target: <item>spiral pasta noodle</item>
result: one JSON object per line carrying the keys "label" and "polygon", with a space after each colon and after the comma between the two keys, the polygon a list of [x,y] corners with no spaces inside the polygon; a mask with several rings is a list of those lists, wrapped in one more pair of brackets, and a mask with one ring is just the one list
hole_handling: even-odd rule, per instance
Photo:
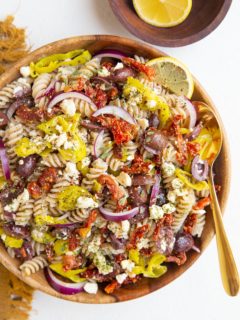
{"label": "spiral pasta noodle", "polygon": [[25,262],[19,267],[22,272],[23,275],[26,276],[30,276],[30,275],[35,273],[47,266],[48,264],[44,256],[40,255],[35,257],[31,260],[29,260]]}

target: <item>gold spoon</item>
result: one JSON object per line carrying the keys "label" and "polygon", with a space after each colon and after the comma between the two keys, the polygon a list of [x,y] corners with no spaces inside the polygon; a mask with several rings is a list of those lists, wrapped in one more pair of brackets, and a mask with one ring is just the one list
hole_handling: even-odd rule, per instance
{"label": "gold spoon", "polygon": [[221,211],[215,189],[214,185],[213,172],[213,167],[214,163],[218,156],[221,150],[223,141],[222,132],[219,122],[217,114],[212,110],[206,104],[202,103],[198,103],[198,108],[200,119],[203,119],[203,123],[209,128],[216,128],[219,132],[219,137],[217,145],[217,151],[215,155],[212,159],[210,164],[209,173],[209,177],[208,181],[210,190],[211,202],[211,206],[215,228],[217,245],[220,268],[221,275],[223,286],[227,294],[231,296],[236,296],[239,291],[239,276],[235,261],[233,255],[223,224]]}

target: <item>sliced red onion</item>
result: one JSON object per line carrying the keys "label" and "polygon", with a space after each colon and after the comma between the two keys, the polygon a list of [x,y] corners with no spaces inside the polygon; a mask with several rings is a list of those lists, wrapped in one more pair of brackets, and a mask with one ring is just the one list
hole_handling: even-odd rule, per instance
{"label": "sliced red onion", "polygon": [[139,213],[139,207],[136,207],[130,210],[121,212],[112,212],[102,207],[99,208],[99,209],[101,213],[106,220],[111,221],[118,222],[131,219],[133,217],[137,214]]}
{"label": "sliced red onion", "polygon": [[102,130],[98,135],[95,140],[94,145],[94,153],[95,157],[99,158],[102,152],[103,148],[103,146],[104,130]]}
{"label": "sliced red onion", "polygon": [[197,253],[201,253],[201,251],[197,246],[193,245],[191,249],[197,252]]}
{"label": "sliced red onion", "polygon": [[48,282],[51,286],[54,289],[58,292],[62,294],[68,295],[72,295],[77,294],[85,290],[83,288],[86,283],[87,282],[73,283],[67,283],[62,281],[57,278],[49,268],[45,268],[44,270],[45,276]]}
{"label": "sliced red onion", "polygon": [[186,138],[190,141],[191,141],[197,138],[200,133],[203,126],[202,123],[199,123],[198,125],[193,128],[192,132],[188,134]]}
{"label": "sliced red onion", "polygon": [[128,56],[124,53],[120,51],[112,49],[104,49],[106,50],[102,50],[98,52],[98,53],[94,55],[94,58],[98,58],[101,59],[106,57],[107,58],[113,58],[121,60],[123,58]]}
{"label": "sliced red onion", "polygon": [[194,159],[193,159],[191,168],[191,172],[193,176],[196,180],[201,181],[206,180],[208,176],[209,168],[208,162],[205,160],[201,160],[198,154]]}
{"label": "sliced red onion", "polygon": [[50,101],[48,105],[48,109],[52,109],[54,106],[60,102],[65,99],[71,98],[75,98],[83,100],[89,103],[97,108],[90,98],[89,98],[83,94],[78,92],[73,91],[71,92],[64,92],[57,95]]}
{"label": "sliced red onion", "polygon": [[36,97],[36,100],[38,100],[42,98],[43,97],[51,95],[55,90],[55,85],[57,81],[56,79],[52,79],[49,85],[46,89],[42,94],[38,94]]}
{"label": "sliced red onion", "polygon": [[158,193],[159,195],[160,189],[160,179],[158,175],[156,175],[156,181],[152,188],[150,199],[149,206],[151,206],[155,204],[156,204]]}
{"label": "sliced red onion", "polygon": [[98,115],[108,114],[112,115],[116,117],[118,117],[122,119],[131,124],[135,125],[136,123],[135,119],[125,110],[119,107],[114,106],[110,105],[108,105],[94,112],[92,116],[95,117],[100,116]]}
{"label": "sliced red onion", "polygon": [[156,155],[159,154],[159,151],[156,150],[145,145],[143,146],[145,150],[152,154]]}
{"label": "sliced red onion", "polygon": [[190,100],[184,96],[180,98],[184,99],[183,100],[189,116],[189,127],[190,129],[195,127],[197,119],[197,114],[196,110],[194,106]]}
{"label": "sliced red onion", "polygon": [[7,155],[5,146],[2,140],[0,138],[0,157],[2,165],[4,175],[7,180],[10,180],[10,169],[8,157]]}

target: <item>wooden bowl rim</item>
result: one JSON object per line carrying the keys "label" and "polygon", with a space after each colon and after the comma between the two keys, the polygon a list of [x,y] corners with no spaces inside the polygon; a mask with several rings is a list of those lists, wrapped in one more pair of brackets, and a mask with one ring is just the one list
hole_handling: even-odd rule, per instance
{"label": "wooden bowl rim", "polygon": [[[127,291],[125,296],[118,296],[118,294],[107,295],[101,292],[101,297],[97,300],[94,295],[90,295],[85,293],[81,293],[77,295],[67,296],[59,293],[54,290],[48,285],[41,284],[35,277],[35,275],[28,277],[23,277],[21,273],[13,262],[17,260],[10,257],[1,243],[0,246],[0,262],[10,271],[23,281],[32,287],[39,290],[56,297],[76,302],[87,303],[110,303],[126,301],[140,297],[159,289],[174,280],[187,270],[201,255],[212,239],[214,235],[214,230],[212,226],[205,240],[200,254],[193,253],[185,265],[183,269],[178,268],[171,278],[166,281],[163,285],[150,285],[150,291],[146,287],[146,280],[139,291],[135,292],[135,296],[131,295],[131,288]],[[0,77],[0,89],[8,83],[12,81],[17,77],[12,75],[14,75],[20,67],[38,59],[41,57],[54,52],[59,48],[67,46],[70,51],[69,47],[76,48],[81,42],[88,41],[90,46],[92,42],[103,42],[103,47],[110,47],[110,45],[104,45],[106,43],[111,43],[113,47],[117,45],[126,46],[126,51],[137,47],[140,50],[150,56],[166,56],[165,53],[146,44],[122,37],[107,35],[91,35],[89,36],[77,36],[56,41],[43,46],[32,52],[12,66],[11,68]],[[225,208],[229,192],[231,172],[230,167],[230,157],[228,141],[222,121],[217,110],[209,96],[194,76],[195,87],[205,102],[207,102],[219,117],[221,127],[223,134],[223,148],[220,157],[224,161],[226,173],[223,177],[224,183],[224,187],[221,198],[220,205],[223,213]]]}
{"label": "wooden bowl rim", "polygon": [[[123,26],[131,33],[138,38],[147,42],[151,44],[156,45],[167,47],[179,47],[189,45],[193,43],[197,42],[204,38],[214,31],[222,22],[226,16],[229,10],[233,0],[225,0],[221,8],[218,13],[210,23],[204,28],[193,34],[188,36],[184,36],[178,39],[171,37],[171,32],[169,32],[169,39],[160,39],[160,37],[154,36],[151,35],[151,28],[155,26],[149,25],[143,21],[141,22],[148,28],[149,26],[149,36],[145,32],[141,32],[142,29],[136,29],[131,21],[124,19],[124,14],[121,10],[117,11],[114,4],[117,0],[108,0],[112,10],[114,14]],[[129,7],[127,11],[132,11]],[[171,30],[171,28],[168,29]]]}

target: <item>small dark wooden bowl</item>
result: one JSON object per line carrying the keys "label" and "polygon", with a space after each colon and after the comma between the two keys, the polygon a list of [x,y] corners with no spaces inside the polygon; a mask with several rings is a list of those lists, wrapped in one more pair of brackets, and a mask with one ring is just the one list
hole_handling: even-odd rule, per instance
{"label": "small dark wooden bowl", "polygon": [[[2,243],[0,243],[0,261],[7,269],[13,273],[23,281],[34,288],[56,297],[72,301],[84,303],[111,303],[130,300],[145,295],[163,287],[184,273],[201,255],[193,251],[188,253],[188,259],[186,263],[180,267],[173,265],[169,265],[168,272],[158,279],[144,278],[135,285],[126,286],[119,289],[111,295],[106,295],[102,289],[95,295],[85,293],[69,296],[61,294],[52,289],[46,280],[42,271],[29,277],[24,277],[19,270],[19,261],[10,257],[7,252]],[[115,49],[123,51],[129,55],[137,54],[142,55],[151,59],[161,56],[165,56],[164,53],[145,44],[121,37],[101,35],[93,35],[91,36],[82,36],[65,39],[46,45],[29,54],[23,59],[17,63],[0,77],[0,89],[20,76],[19,71],[20,67],[28,64],[33,61],[36,61],[45,56],[57,53],[61,53],[76,49],[83,48],[87,49],[93,54],[103,49]],[[222,122],[220,124],[223,134],[223,146],[221,152],[215,165],[216,175],[215,182],[223,187],[218,196],[221,209],[224,210],[229,192],[230,176],[230,164],[228,144],[226,134]],[[213,218],[210,210],[208,210],[206,218],[206,224],[201,239],[198,244],[202,253],[214,236],[214,231]],[[193,97],[194,101],[203,101],[217,113],[217,111],[212,101],[198,81],[194,77],[195,87]]]}
{"label": "small dark wooden bowl", "polygon": [[116,16],[120,21],[132,34],[141,39],[152,44],[169,47],[178,47],[190,44],[198,41],[212,32],[222,21],[226,15],[233,0],[193,0],[192,11],[184,22],[177,26],[169,28],[163,28],[152,26],[148,24],[139,18],[134,8],[131,0],[109,0],[112,9]]}

